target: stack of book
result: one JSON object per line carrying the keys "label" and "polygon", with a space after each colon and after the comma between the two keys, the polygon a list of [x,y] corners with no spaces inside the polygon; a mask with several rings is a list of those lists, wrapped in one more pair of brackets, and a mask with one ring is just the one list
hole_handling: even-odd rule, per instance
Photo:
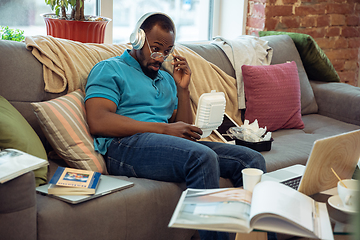
{"label": "stack of book", "polygon": [[85,170],[71,168],[65,167],[59,167],[51,179],[49,183],[48,194],[59,195],[88,195],[95,194],[96,189],[99,184],[101,173]]}

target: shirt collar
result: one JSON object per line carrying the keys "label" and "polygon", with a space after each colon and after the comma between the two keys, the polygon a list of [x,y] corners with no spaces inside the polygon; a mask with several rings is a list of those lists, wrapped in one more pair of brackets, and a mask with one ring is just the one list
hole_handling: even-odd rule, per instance
{"label": "shirt collar", "polygon": [[[131,49],[126,49],[122,55],[121,54],[121,59],[127,64],[132,67],[133,67],[137,70],[143,73],[144,74],[140,65],[138,61],[133,58],[130,54]],[[161,70],[159,70],[157,76],[154,80],[154,81],[162,79],[163,77],[161,73]]]}

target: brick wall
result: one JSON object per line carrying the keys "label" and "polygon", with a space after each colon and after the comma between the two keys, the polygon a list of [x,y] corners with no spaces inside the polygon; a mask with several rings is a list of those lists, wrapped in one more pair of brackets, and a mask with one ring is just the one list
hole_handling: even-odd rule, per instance
{"label": "brick wall", "polygon": [[273,30],[278,31],[282,31],[303,33],[311,35],[328,57],[334,66],[343,82],[356,86],[360,86],[359,78],[360,64],[360,0],[249,0],[247,23],[246,30],[248,35],[253,34],[257,35],[258,31],[264,30],[269,31]]}

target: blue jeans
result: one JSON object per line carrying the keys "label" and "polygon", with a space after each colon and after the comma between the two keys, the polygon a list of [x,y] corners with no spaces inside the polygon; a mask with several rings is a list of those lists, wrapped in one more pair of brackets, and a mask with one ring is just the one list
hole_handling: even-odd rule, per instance
{"label": "blue jeans", "polygon": [[[109,174],[143,178],[171,182],[185,182],[188,188],[204,189],[219,188],[219,178],[221,177],[230,179],[235,187],[242,187],[242,175],[241,170],[248,167],[258,168],[266,172],[265,160],[261,154],[243,146],[212,142],[202,141],[196,142],[181,138],[168,135],[152,133],[140,133],[127,137],[119,138],[115,138],[108,148],[107,155],[105,159]],[[228,233],[224,233],[207,231],[199,231],[201,239],[228,239]]]}

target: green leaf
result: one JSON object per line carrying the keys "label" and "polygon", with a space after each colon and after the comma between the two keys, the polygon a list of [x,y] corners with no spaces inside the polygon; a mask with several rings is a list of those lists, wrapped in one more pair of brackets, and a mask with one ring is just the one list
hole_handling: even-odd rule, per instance
{"label": "green leaf", "polygon": [[58,17],[60,12],[60,7],[58,6],[56,6],[55,13]]}
{"label": "green leaf", "polygon": [[16,29],[11,29],[7,26],[3,27],[0,26],[1,39],[6,40],[18,41],[19,42],[24,40],[25,39],[24,32],[23,30]]}

